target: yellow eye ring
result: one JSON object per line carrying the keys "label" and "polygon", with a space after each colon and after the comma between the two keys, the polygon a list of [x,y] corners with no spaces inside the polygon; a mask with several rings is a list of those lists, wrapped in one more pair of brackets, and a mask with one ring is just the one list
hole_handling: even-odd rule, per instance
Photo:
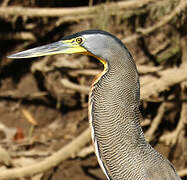
{"label": "yellow eye ring", "polygon": [[83,38],[79,37],[77,39],[76,37],[76,41],[79,45],[80,44],[83,42]]}

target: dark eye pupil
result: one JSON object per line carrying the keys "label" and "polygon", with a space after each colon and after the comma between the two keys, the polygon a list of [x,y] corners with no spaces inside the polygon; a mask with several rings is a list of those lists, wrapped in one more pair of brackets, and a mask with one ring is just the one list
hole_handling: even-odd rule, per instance
{"label": "dark eye pupil", "polygon": [[78,41],[76,42],[80,44],[82,41],[82,39],[81,38],[77,38],[76,41]]}

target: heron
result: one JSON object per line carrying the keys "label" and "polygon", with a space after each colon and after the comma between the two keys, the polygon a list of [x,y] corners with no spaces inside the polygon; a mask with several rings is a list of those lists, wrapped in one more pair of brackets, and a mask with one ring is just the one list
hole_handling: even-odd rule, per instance
{"label": "heron", "polygon": [[89,104],[88,108],[92,139],[96,156],[99,164],[105,175],[108,180],[180,180],[182,179],[178,176],[174,167],[168,159],[154,149],[146,140],[142,129],[140,123],[142,117],[139,109],[140,101],[140,90],[139,77],[135,62],[131,54],[122,41],[113,35],[111,33],[99,30],[85,30],[65,37],[56,42],[30,49],[9,56],[7,57],[16,59],[25,58],[29,58],[57,54],[71,54],[78,53],[92,56],[99,60],[104,66],[103,71],[97,75],[92,84],[89,95]]}

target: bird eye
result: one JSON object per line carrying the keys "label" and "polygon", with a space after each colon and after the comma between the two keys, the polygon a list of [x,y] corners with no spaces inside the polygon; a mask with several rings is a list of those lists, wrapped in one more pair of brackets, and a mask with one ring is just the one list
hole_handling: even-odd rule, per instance
{"label": "bird eye", "polygon": [[77,39],[76,37],[76,41],[79,45],[80,44],[83,42],[83,38],[79,37]]}

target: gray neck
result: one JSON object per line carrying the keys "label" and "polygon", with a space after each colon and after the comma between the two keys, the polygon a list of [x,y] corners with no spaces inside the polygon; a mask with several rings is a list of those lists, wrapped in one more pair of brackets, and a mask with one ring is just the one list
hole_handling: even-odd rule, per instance
{"label": "gray neck", "polygon": [[[92,93],[90,96],[90,123],[92,127],[92,137],[94,141],[96,152],[97,157],[103,170],[108,178],[107,174],[113,174],[112,169],[113,167],[120,168],[120,163],[124,164],[128,162],[128,158],[134,159],[134,165],[136,166],[136,162],[140,156],[136,157],[135,155],[140,152],[142,148],[148,145],[144,137],[143,132],[139,124],[141,116],[139,110],[139,79],[135,64],[133,60],[124,53],[124,56],[119,57],[118,54],[114,55],[111,60],[108,64],[108,68],[105,73],[93,86]],[[117,153],[116,156],[113,154]]]}
{"label": "gray neck", "polygon": [[[144,140],[143,134],[141,128],[139,124],[141,116],[139,110],[139,101],[140,103],[139,94],[139,78],[136,67],[134,61],[130,55],[123,51],[119,53],[111,53],[114,55],[109,57],[108,61],[108,68],[106,72],[94,86],[92,93],[92,100],[91,102],[93,107],[92,110],[92,115],[93,125],[95,129],[95,133],[99,135],[101,133],[107,133],[104,131],[108,131],[111,136],[109,130],[119,132],[121,136],[132,136],[131,139],[135,141],[140,138]],[[129,141],[126,143],[133,143],[133,141]],[[143,140],[139,142],[144,142]]]}
{"label": "gray neck", "polygon": [[[92,137],[94,141],[96,152],[97,157],[100,163],[100,166],[103,167],[103,171],[112,176],[110,177],[116,177],[112,175],[115,171],[111,170],[115,168],[119,169],[122,162],[123,166],[127,163],[129,158],[134,162],[134,166],[136,166],[136,161],[140,161],[141,156],[135,156],[136,154],[140,154],[142,147],[146,147],[148,145],[144,137],[142,129],[140,126],[140,120],[141,116],[139,110],[139,80],[138,75],[133,59],[129,59],[125,56],[120,58],[125,58],[120,60],[117,54],[112,59],[108,65],[108,70],[97,82],[93,87],[92,93],[90,96],[90,123],[92,127]],[[124,173],[127,168],[128,166],[124,169]]]}

